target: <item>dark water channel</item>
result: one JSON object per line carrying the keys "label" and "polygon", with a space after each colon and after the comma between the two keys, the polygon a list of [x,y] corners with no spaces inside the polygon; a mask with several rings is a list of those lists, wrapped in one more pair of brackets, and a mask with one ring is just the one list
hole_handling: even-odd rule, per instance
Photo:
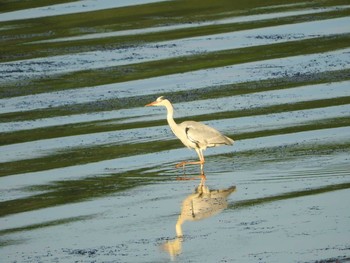
{"label": "dark water channel", "polygon": [[[5,1],[0,2],[0,262],[324,262],[350,262],[350,79],[350,6],[348,1],[334,0],[292,2],[283,0],[253,1],[179,1],[136,0],[132,1]],[[176,139],[167,125],[165,109],[143,107],[163,94],[174,103],[176,121],[197,120],[213,126],[235,140],[235,145],[206,150],[206,182],[199,178],[199,166],[188,167],[185,172],[174,167],[177,162],[198,158],[196,153],[187,149]]]}

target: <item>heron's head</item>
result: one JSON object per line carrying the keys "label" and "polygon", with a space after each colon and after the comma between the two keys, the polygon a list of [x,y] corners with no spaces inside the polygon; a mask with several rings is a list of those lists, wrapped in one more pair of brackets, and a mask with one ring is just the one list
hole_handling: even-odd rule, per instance
{"label": "heron's head", "polygon": [[157,98],[156,101],[150,103],[144,106],[166,106],[167,102],[168,103],[170,102],[162,96],[161,96]]}

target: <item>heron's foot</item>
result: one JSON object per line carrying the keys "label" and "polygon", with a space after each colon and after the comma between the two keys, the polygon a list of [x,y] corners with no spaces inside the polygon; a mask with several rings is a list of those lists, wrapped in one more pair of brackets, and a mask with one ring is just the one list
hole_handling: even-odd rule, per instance
{"label": "heron's foot", "polygon": [[182,176],[178,176],[177,175],[176,180],[180,181],[184,181],[195,180],[199,177],[190,177],[186,175]]}
{"label": "heron's foot", "polygon": [[187,161],[183,161],[177,164],[176,165],[175,167],[177,168],[181,168],[182,167],[183,169],[188,162]]}
{"label": "heron's foot", "polygon": [[178,168],[182,167],[183,168],[187,165],[201,165],[201,173],[203,173],[203,169],[204,161],[183,161],[181,162],[175,165],[177,166],[174,167]]}
{"label": "heron's foot", "polygon": [[188,175],[184,174],[183,176],[178,176],[177,175],[176,180],[181,181],[196,180],[200,179],[202,184],[206,181],[206,176],[203,174],[195,176],[193,175]]}

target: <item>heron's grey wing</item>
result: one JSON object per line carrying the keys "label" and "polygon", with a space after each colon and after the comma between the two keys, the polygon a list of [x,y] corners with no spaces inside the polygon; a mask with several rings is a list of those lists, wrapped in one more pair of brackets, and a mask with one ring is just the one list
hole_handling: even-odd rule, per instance
{"label": "heron's grey wing", "polygon": [[192,142],[196,144],[197,146],[202,148],[218,146],[219,145],[225,145],[223,144],[229,145],[233,143],[233,140],[221,134],[220,132],[213,128],[202,123],[197,122],[193,121],[187,121],[180,124],[185,126],[185,130],[187,138]]}

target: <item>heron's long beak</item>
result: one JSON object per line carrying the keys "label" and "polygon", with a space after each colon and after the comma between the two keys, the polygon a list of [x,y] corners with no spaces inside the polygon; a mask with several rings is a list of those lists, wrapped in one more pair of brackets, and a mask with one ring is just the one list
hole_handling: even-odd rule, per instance
{"label": "heron's long beak", "polygon": [[148,104],[144,105],[146,106],[144,107],[153,106],[159,102],[155,101],[153,102],[152,102]]}

